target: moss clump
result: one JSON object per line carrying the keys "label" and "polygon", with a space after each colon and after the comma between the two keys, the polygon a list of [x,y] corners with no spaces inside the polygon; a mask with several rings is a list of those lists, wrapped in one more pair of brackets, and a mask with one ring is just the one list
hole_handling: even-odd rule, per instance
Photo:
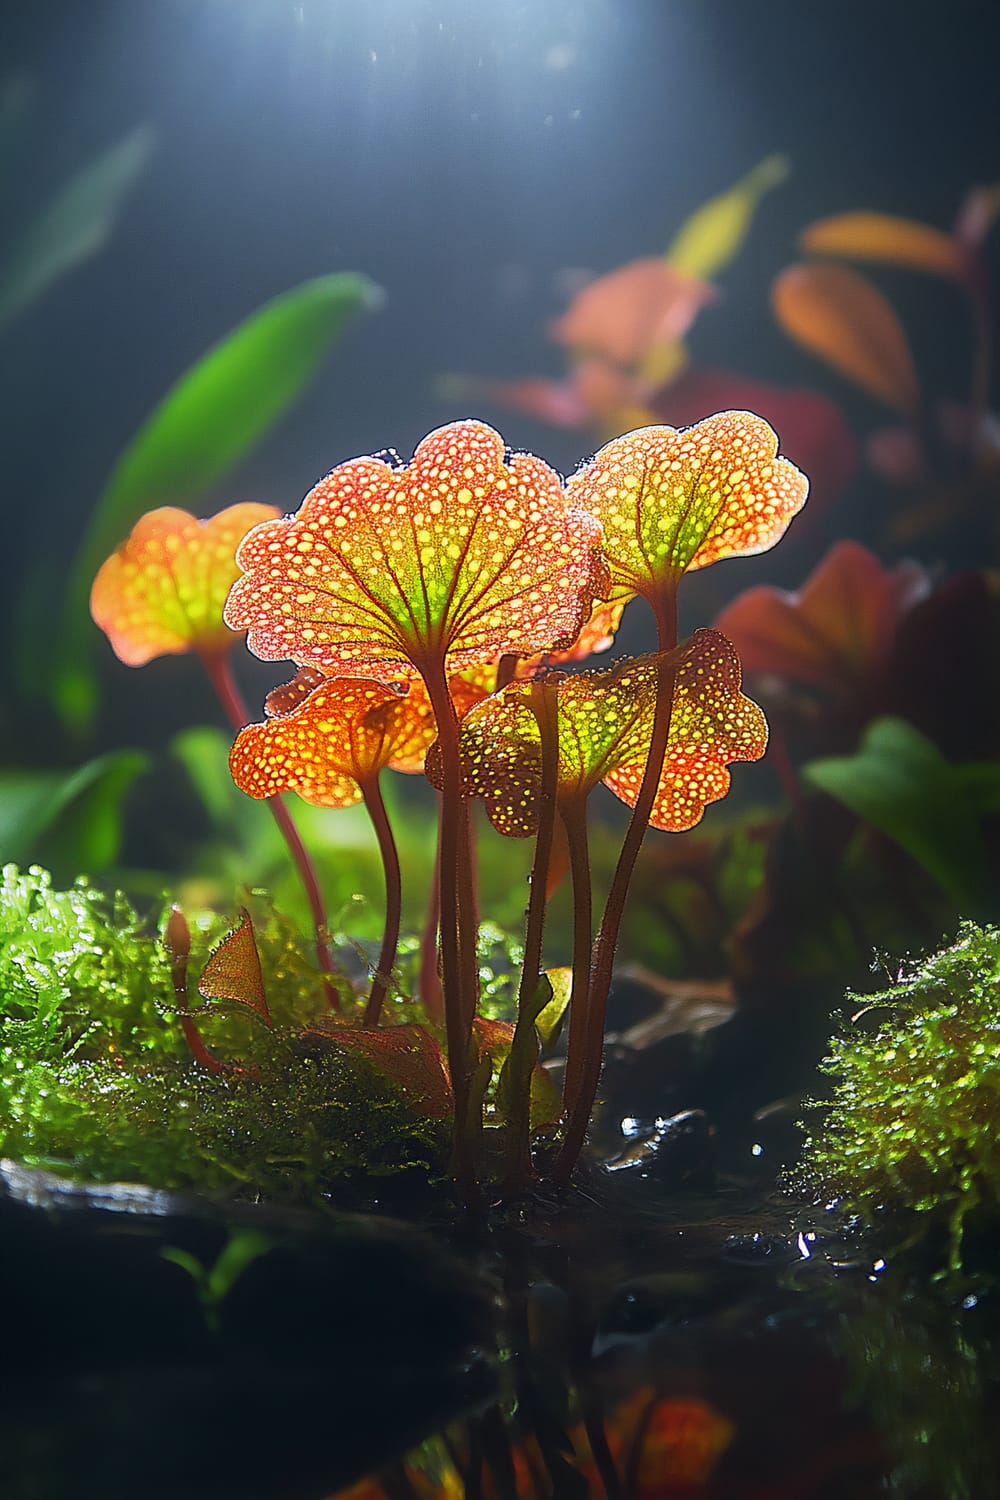
{"label": "moss clump", "polygon": [[[391,1172],[442,1158],[440,1128],[419,1120],[380,1073],[344,1051],[318,1056],[301,1042],[302,1029],[324,1012],[323,991],[296,933],[259,897],[253,903],[256,935],[274,1027],[267,1029],[250,1014],[213,1005],[198,1015],[207,1040],[220,1057],[245,1059],[254,1075],[212,1076],[191,1060],[176,1012],[169,966],[160,938],[165,912],[145,922],[121,894],[107,896],[81,880],[70,891],[54,891],[46,871],[6,866],[0,880],[0,1154],[90,1180],[137,1179],[159,1187],[240,1190],[288,1199],[316,1200],[347,1174]],[[192,977],[230,924],[216,913],[188,913],[195,941],[191,965]]]}
{"label": "moss clump", "polygon": [[832,1080],[832,1097],[815,1105],[808,1126],[803,1169],[810,1185],[866,1220],[898,1225],[903,1245],[946,1232],[949,1268],[960,1267],[963,1235],[972,1219],[988,1220],[1000,1207],[1000,928],[964,923],[954,945],[905,971],[891,988],[875,996],[855,997],[864,1007],[848,1030],[837,1036],[822,1069]]}

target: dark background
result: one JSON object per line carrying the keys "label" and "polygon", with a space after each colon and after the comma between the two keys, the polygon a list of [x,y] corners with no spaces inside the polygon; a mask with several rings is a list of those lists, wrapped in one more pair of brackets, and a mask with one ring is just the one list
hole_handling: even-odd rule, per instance
{"label": "dark background", "polygon": [[[722,279],[726,298],[702,317],[691,342],[697,359],[773,380],[811,384],[839,396],[862,424],[879,414],[779,333],[768,310],[767,289],[808,221],[843,209],[871,207],[948,226],[967,187],[1000,178],[999,51],[992,3],[791,3],[787,0],[535,0],[522,4],[459,0],[135,0],[14,5],[5,0],[0,21],[0,73],[25,72],[35,87],[34,121],[4,200],[4,239],[71,172],[140,122],[155,128],[157,150],[104,253],[63,280],[0,343],[4,544],[0,558],[8,662],[17,645],[14,605],[23,571],[44,551],[58,579],[117,454],[172,381],[212,343],[263,301],[307,277],[334,269],[363,269],[387,291],[385,310],[356,323],[304,399],[203,510],[244,497],[293,508],[316,477],[346,457],[392,444],[406,454],[428,428],[466,411],[435,396],[434,378],[451,370],[502,378],[562,370],[560,352],[545,339],[545,323],[565,305],[566,270],[600,271],[664,248],[685,215],[774,150],[790,155],[794,176],[765,201],[743,254]],[[967,344],[965,312],[952,289],[914,276],[893,285],[922,369],[933,365],[936,394],[962,395]],[[184,662],[156,663],[160,693],[108,660],[116,689],[99,733],[107,742],[154,740],[178,720],[169,693],[196,694]],[[595,444],[591,433],[553,432],[516,415],[484,409],[513,445],[530,445],[565,470]],[[63,756],[9,709],[4,753]],[[849,496],[825,537],[863,529]]]}

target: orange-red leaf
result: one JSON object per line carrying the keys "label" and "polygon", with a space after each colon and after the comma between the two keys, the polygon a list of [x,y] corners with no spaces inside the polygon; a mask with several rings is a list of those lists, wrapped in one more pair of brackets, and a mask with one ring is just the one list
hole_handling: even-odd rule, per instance
{"label": "orange-red leaf", "polygon": [[445,1061],[439,1044],[433,1034],[420,1024],[412,1023],[375,1029],[351,1027],[332,1020],[319,1022],[304,1033],[305,1037],[361,1056],[384,1074],[417,1113],[427,1118],[444,1118],[451,1113],[453,1106],[452,1088]]}
{"label": "orange-red leaf", "polygon": [[162,507],[142,515],[125,542],[105,561],[95,578],[90,597],[91,616],[108,637],[115,654],[128,666],[141,665],[160,655],[184,653],[193,649],[209,653],[226,649],[234,637],[221,618],[227,594],[239,571],[235,559],[237,545],[251,528],[280,514],[275,507],[248,502],[233,506],[202,522],[177,507]]}
{"label": "orange-red leaf", "polygon": [[848,212],[823,219],[809,226],[800,237],[801,246],[810,253],[883,263],[943,276],[960,281],[965,281],[969,265],[967,253],[957,238],[935,227],[905,218],[877,212]]}
{"label": "orange-red leaf", "polygon": [[304,699],[285,713],[241,730],[230,752],[230,767],[235,783],[249,795],[262,799],[290,789],[312,804],[343,808],[361,800],[364,784],[371,782],[386,765],[409,770],[421,770],[426,750],[436,736],[436,727],[425,692],[419,687],[404,695],[375,679],[327,678]]}
{"label": "orange-red leaf", "polygon": [[568,481],[567,492],[573,503],[592,511],[602,523],[616,597],[637,593],[652,596],[686,570],[703,567],[723,558],[762,552],[775,544],[807,497],[808,481],[789,461],[777,457],[777,437],[766,422],[749,412],[717,413],[683,432],[667,426],[645,427],[610,441]]}
{"label": "orange-red leaf", "polygon": [[243,908],[239,925],[231,931],[213,951],[203,971],[198,985],[199,993],[206,999],[237,1001],[251,1008],[270,1026],[271,1021],[252,921],[248,911]]}
{"label": "orange-red leaf", "polygon": [[381,458],[360,458],[339,466],[309,493],[297,516],[259,526],[242,544],[237,558],[245,575],[233,585],[225,615],[232,627],[249,630],[249,645],[260,657],[318,664],[326,671],[361,676],[410,678],[446,653],[453,671],[509,652],[525,655],[571,643],[607,581],[598,547],[600,528],[592,516],[568,506],[558,476],[538,458],[524,453],[507,458],[501,436],[482,422],[464,420],[436,430],[420,443],[409,466],[395,467]]}
{"label": "orange-red leaf", "polygon": [[832,691],[854,690],[863,681],[879,674],[887,663],[900,617],[930,592],[930,579],[920,565],[904,562],[886,570],[876,556],[856,541],[845,540],[834,545],[798,593],[765,586],[753,588],[741,595],[720,615],[716,626],[734,641],[746,671],[763,672]]}
{"label": "orange-red leaf", "polygon": [[684,337],[701,308],[716,295],[712,286],[688,275],[658,257],[633,261],[591,282],[577,296],[564,316],[551,325],[551,335],[557,342],[588,353],[596,353],[623,367],[635,364],[661,344],[675,342]]}
{"label": "orange-red leaf", "polygon": [[883,294],[867,279],[850,268],[832,264],[796,264],[779,274],[772,289],[772,304],[777,319],[788,334],[885,404],[912,417],[919,407],[919,386],[912,355],[899,319]]}
{"label": "orange-red leaf", "polygon": [[[700,630],[672,655],[675,665],[674,696],[669,741],[651,821],[658,828],[677,832],[697,824],[707,803],[724,797],[731,783],[727,766],[731,761],[759,759],[766,746],[767,732],[763,712],[740,692],[740,664],[733,645],[717,631]],[[627,661],[606,672],[555,676],[558,707],[559,753],[557,796],[563,802],[584,799],[600,780],[630,806],[636,801],[649,747],[655,703],[658,658],[649,655]],[[537,829],[541,778],[539,733],[528,683],[516,682],[471,710],[461,723],[460,742],[467,793],[482,798],[491,821],[501,834],[526,837]],[[428,775],[440,775],[434,757],[430,757]]]}

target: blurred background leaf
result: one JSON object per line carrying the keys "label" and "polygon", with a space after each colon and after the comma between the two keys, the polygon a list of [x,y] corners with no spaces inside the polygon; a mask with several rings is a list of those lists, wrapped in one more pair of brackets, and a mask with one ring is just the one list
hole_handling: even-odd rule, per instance
{"label": "blurred background leaf", "polygon": [[364,274],[343,272],[314,278],[264,304],[218,343],[174,384],[121,456],[92,515],[74,564],[63,611],[59,662],[51,677],[54,704],[67,725],[83,729],[93,716],[97,696],[89,661],[92,633],[82,628],[93,575],[143,511],[167,502],[181,505],[206,492],[258,442],[303,390],[351,319],[365,308],[375,308],[382,298],[379,290]]}
{"label": "blurred background leaf", "polygon": [[150,758],[136,750],[122,750],[103,755],[70,772],[22,769],[0,770],[0,864],[12,862],[24,865],[40,863],[49,867],[57,880],[71,881],[80,870],[97,873],[108,868],[117,858],[121,843],[124,793],[148,767]]}
{"label": "blurred background leaf", "polygon": [[665,258],[674,266],[690,276],[710,281],[732,261],[742,248],[761,200],[769,192],[786,180],[790,169],[785,156],[775,154],[767,157],[729,189],[707,201],[686,220],[671,242]]}
{"label": "blurred background leaf", "polygon": [[963,282],[968,274],[969,260],[964,247],[953,235],[921,222],[876,212],[850,212],[829,217],[813,224],[803,232],[800,241],[802,248],[814,254],[839,256],[917,270],[950,278]]}
{"label": "blurred background leaf", "polygon": [[[155,139],[153,131],[145,125],[135,129],[69,179],[13,243],[0,268],[0,329],[28,311],[57,279],[98,253],[105,246],[127,193],[142,174],[152,154]],[[16,121],[19,95],[16,91],[0,111]]]}
{"label": "blurred background leaf", "polygon": [[902,718],[885,717],[875,721],[868,729],[856,755],[815,760],[803,768],[803,778],[846,805],[853,812],[891,838],[938,882],[959,910],[977,912],[990,889],[990,864],[981,819],[997,802],[1000,768],[989,766],[952,766],[928,738]]}
{"label": "blurred background leaf", "polygon": [[906,416],[915,419],[920,403],[919,383],[908,341],[898,318],[890,303],[870,281],[850,268],[829,263],[805,264],[790,265],[776,278],[772,291],[772,306],[779,323],[790,336],[875,397]]}

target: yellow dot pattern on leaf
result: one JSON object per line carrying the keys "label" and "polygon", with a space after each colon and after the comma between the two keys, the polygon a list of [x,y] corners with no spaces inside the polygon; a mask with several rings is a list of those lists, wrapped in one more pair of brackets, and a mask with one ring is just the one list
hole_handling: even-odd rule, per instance
{"label": "yellow dot pattern on leaf", "polygon": [[787,460],[777,457],[777,438],[767,422],[751,413],[735,411],[716,414],[685,431],[663,426],[640,428],[608,443],[567,482],[569,501],[591,511],[602,523],[615,597],[638,593],[651,598],[686,572],[726,558],[763,552],[776,543],[806,499],[809,481]]}
{"label": "yellow dot pattern on leaf", "polygon": [[[667,751],[651,820],[653,827],[679,832],[698,823],[707,804],[724,797],[730,785],[728,762],[760,759],[766,747],[767,729],[762,710],[740,692],[740,664],[733,645],[717,631],[701,630],[668,658],[674,670],[673,706]],[[559,750],[557,797],[564,802],[582,799],[601,781],[630,806],[637,800],[650,744],[660,658],[647,656],[620,663],[611,671],[552,677],[557,691]],[[541,776],[539,728],[530,704],[530,683],[517,681],[471,710],[461,722],[460,742],[467,795],[482,797],[493,826],[507,836],[527,836],[537,829]]]}
{"label": "yellow dot pattern on leaf", "polygon": [[102,564],[91,589],[90,610],[95,621],[108,637],[115,654],[128,666],[142,665],[158,656],[197,650],[210,653],[225,650],[234,637],[223,621],[223,607],[230,588],[239,571],[235,559],[237,545],[252,528],[279,515],[277,508],[253,502],[234,505],[203,522],[177,507],[161,507],[142,516],[123,545]]}
{"label": "yellow dot pattern on leaf", "polygon": [[249,647],[260,657],[316,664],[331,673],[409,678],[445,653],[452,671],[509,653],[527,655],[570,644],[609,581],[599,546],[600,526],[593,516],[567,505],[559,476],[530,453],[507,458],[501,436],[480,421],[463,421],[438,429],[421,442],[408,466],[395,468],[381,458],[359,458],[337,467],[309,493],[296,516],[259,527],[242,545],[237,559],[245,575],[233,585],[225,617],[234,628],[249,630]]}
{"label": "yellow dot pattern on leaf", "polygon": [[372,679],[326,678],[305,697],[265,723],[250,725],[239,733],[230,754],[230,770],[238,787],[252,797],[265,798],[290,790],[312,803],[333,808],[350,806],[362,798],[364,783],[371,782],[386,765],[418,772],[437,730],[427,697],[418,684],[404,697],[390,686]]}

